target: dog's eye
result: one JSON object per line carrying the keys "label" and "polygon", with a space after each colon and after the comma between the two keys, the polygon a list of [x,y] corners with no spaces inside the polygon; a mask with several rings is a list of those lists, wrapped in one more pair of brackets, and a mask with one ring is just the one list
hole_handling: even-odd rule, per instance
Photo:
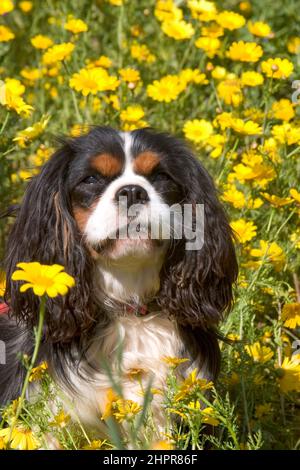
{"label": "dog's eye", "polygon": [[98,180],[96,176],[89,176],[85,178],[82,182],[82,183],[87,184],[89,185],[98,183]]}
{"label": "dog's eye", "polygon": [[162,170],[160,170],[155,172],[151,175],[151,179],[153,182],[166,181],[170,179],[169,175]]}

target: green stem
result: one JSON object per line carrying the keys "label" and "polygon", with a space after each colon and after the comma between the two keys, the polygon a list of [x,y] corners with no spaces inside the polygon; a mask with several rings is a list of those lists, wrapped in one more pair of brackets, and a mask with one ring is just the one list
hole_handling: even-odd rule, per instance
{"label": "green stem", "polygon": [[6,116],[0,130],[0,135],[2,135],[2,133],[3,133],[5,129],[9,119],[10,114],[9,111],[6,115]]}
{"label": "green stem", "polygon": [[[74,106],[75,111],[77,119],[80,122],[78,123],[83,123],[83,119],[79,111],[76,95],[74,91],[70,86],[71,95]],[[64,67],[68,76],[70,77],[70,75],[68,67],[65,61],[62,61]]]}
{"label": "green stem", "polygon": [[40,346],[42,338],[43,329],[45,314],[45,309],[46,301],[45,297],[42,297],[40,305],[38,326],[35,332],[35,345],[33,353],[25,378],[22,389],[21,395],[18,402],[18,406],[10,429],[9,443],[10,442],[13,430],[20,415],[22,411],[25,397],[26,393],[29,383],[30,376],[37,359]]}
{"label": "green stem", "polygon": [[124,7],[123,3],[120,7],[118,20],[117,27],[117,43],[119,52],[118,57],[118,67],[122,69],[123,59],[123,55],[124,55],[122,50],[123,34],[124,11]]}

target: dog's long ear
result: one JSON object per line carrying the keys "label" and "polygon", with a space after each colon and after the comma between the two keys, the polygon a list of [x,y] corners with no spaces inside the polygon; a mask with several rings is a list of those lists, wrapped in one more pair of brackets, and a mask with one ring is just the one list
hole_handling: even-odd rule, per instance
{"label": "dog's long ear", "polygon": [[[175,250],[172,246],[162,273],[160,300],[163,307],[172,314],[180,325],[190,325],[204,329],[215,328],[221,319],[225,310],[232,304],[232,285],[236,279],[238,270],[231,230],[224,211],[218,200],[214,185],[209,175],[199,162],[195,159],[189,149],[181,147],[181,156],[180,161],[185,163],[175,172],[180,174],[185,196],[183,203],[192,205],[199,204],[204,204],[204,242],[202,248],[195,250],[186,250],[186,239],[179,241]],[[193,227],[196,226],[195,216],[197,212],[193,211]]]}
{"label": "dog's long ear", "polygon": [[37,323],[39,308],[39,298],[34,295],[30,289],[24,293],[19,293],[20,283],[11,280],[11,276],[16,268],[16,264],[23,261],[28,262],[37,261],[44,264],[61,264],[69,274],[75,277],[76,286],[72,288],[67,296],[47,300],[46,317],[46,334],[54,341],[69,341],[90,326],[93,315],[91,311],[90,294],[91,284],[90,279],[91,273],[89,256],[82,244],[71,212],[71,205],[65,185],[69,164],[73,157],[71,146],[67,142],[43,167],[39,175],[35,176],[28,185],[15,222],[8,240],[6,251],[5,269],[7,274],[5,298],[10,307],[11,315],[32,325]]}

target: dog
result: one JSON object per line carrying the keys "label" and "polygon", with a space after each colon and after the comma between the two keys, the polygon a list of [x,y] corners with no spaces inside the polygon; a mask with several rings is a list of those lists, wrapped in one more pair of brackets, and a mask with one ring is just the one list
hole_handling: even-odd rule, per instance
{"label": "dog", "polygon": [[[124,397],[141,402],[140,388],[130,377],[130,370],[143,370],[142,382],[157,388],[164,388],[169,367],[163,360],[167,355],[190,359],[180,367],[184,377],[196,367],[202,377],[212,381],[217,377],[220,365],[220,352],[218,344],[218,325],[232,304],[232,289],[238,270],[231,228],[210,176],[185,142],[168,134],[148,129],[120,132],[109,127],[94,126],[87,134],[74,138],[66,138],[59,149],[30,181],[18,210],[7,242],[5,263],[6,281],[5,301],[9,309],[8,315],[0,315],[0,339],[6,344],[6,364],[0,365],[0,402],[3,406],[19,396],[26,371],[20,360],[20,353],[31,356],[34,345],[33,329],[38,320],[40,299],[29,290],[20,294],[20,283],[10,280],[18,262],[38,261],[43,264],[61,264],[77,283],[67,295],[46,299],[46,317],[38,362],[47,361],[50,375],[63,393],[70,408],[86,427],[103,430],[101,418],[111,383],[106,370],[107,363],[113,374],[118,368],[119,349],[122,348],[121,383]],[[173,205],[180,209],[190,205],[192,229],[196,227],[196,205],[203,205],[204,225],[203,243],[197,249],[186,249],[187,239],[184,233],[180,238],[168,218]],[[169,237],[147,237],[153,217],[158,215],[170,229]],[[120,236],[121,229],[128,226],[134,222],[138,236]],[[153,414],[163,426],[161,404],[153,399]],[[128,203],[123,220],[120,224],[119,216],[123,199]],[[128,215],[131,208],[137,205],[139,210],[133,215]]]}

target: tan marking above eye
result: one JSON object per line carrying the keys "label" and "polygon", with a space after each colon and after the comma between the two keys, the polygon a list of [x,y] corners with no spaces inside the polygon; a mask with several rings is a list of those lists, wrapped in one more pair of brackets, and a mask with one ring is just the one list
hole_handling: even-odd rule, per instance
{"label": "tan marking above eye", "polygon": [[101,154],[97,156],[92,158],[91,163],[92,168],[96,170],[106,177],[112,177],[116,176],[121,172],[122,168],[122,164],[117,158],[112,155],[108,154]]}
{"label": "tan marking above eye", "polygon": [[159,164],[160,160],[159,156],[155,153],[148,151],[139,154],[135,159],[133,165],[134,171],[139,174],[144,175],[149,175],[158,164]]}

